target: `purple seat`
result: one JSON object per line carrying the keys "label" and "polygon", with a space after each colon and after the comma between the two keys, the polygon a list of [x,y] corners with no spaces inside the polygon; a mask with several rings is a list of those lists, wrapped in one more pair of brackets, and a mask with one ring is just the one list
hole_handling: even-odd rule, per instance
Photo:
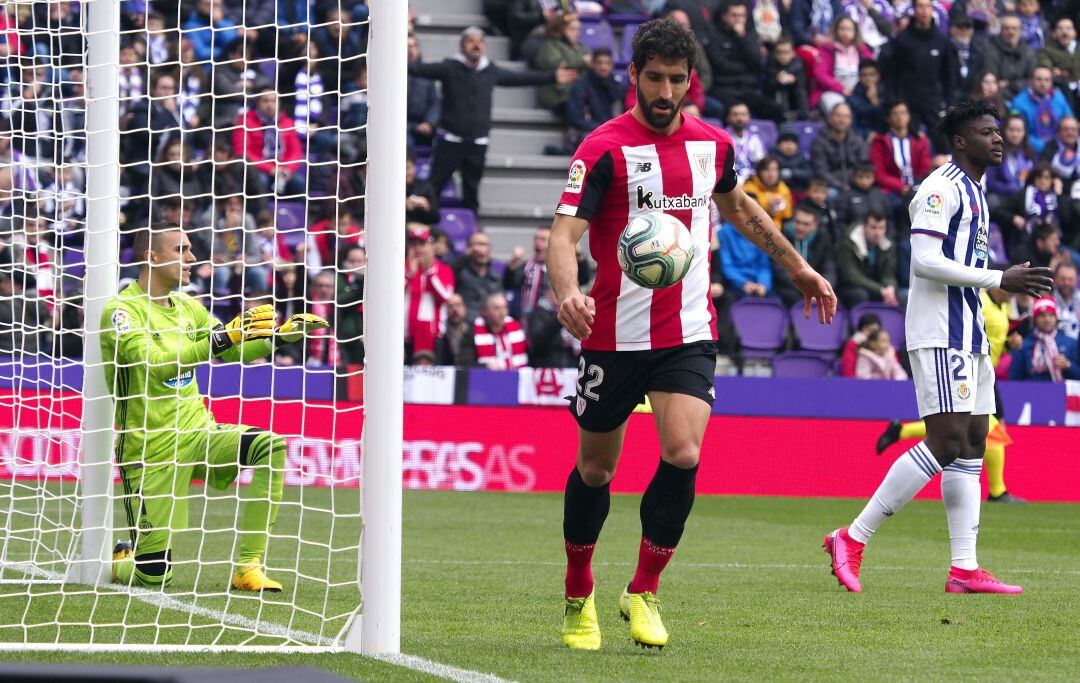
{"label": "purple seat", "polygon": [[276,213],[277,221],[277,228],[279,232],[284,232],[301,231],[305,228],[306,222],[306,212],[304,203],[300,202],[293,202],[281,201],[277,203]]}
{"label": "purple seat", "polygon": [[617,62],[628,64],[632,61],[632,44],[633,38],[638,28],[638,24],[629,24],[624,26],[620,41],[620,51],[614,55]]}
{"label": "purple seat", "polygon": [[625,25],[624,31],[631,27],[635,33],[638,26],[648,20],[649,16],[645,14],[631,12],[629,13],[607,13],[606,18],[607,22],[612,25]]}
{"label": "purple seat", "polygon": [[581,29],[580,41],[591,53],[598,48],[603,47],[610,49],[613,55],[617,53],[618,46],[611,26],[605,21],[595,23],[583,23]]}
{"label": "purple seat", "polygon": [[860,318],[867,314],[875,314],[880,318],[883,329],[889,333],[892,345],[897,349],[904,349],[906,337],[904,323],[904,311],[899,307],[877,302],[864,302],[853,307],[849,314],[853,325],[857,325]]}
{"label": "purple seat", "polygon": [[804,306],[801,302],[791,305],[790,312],[792,325],[799,340],[801,349],[825,359],[832,359],[843,346],[846,340],[847,324],[847,317],[845,311],[839,307],[831,324],[827,325],[820,324],[818,317],[816,304],[812,305],[810,319],[805,319]]}
{"label": "purple seat", "polygon": [[477,219],[473,211],[469,209],[441,209],[440,214],[440,220],[438,227],[446,234],[456,253],[465,253],[469,236],[478,229]]}
{"label": "purple seat", "polygon": [[768,120],[755,120],[750,121],[748,126],[748,130],[758,135],[762,141],[764,149],[768,152],[774,147],[778,138],[778,129],[774,121]]}
{"label": "purple seat", "polygon": [[441,207],[447,207],[454,208],[462,206],[461,198],[456,183],[451,179],[441,191],[439,201]]}
{"label": "purple seat", "polygon": [[740,338],[742,357],[747,358],[771,358],[777,350],[783,345],[788,327],[789,315],[787,310],[778,299],[760,299],[747,297],[736,301],[731,307],[731,317]]}
{"label": "purple seat", "polygon": [[792,351],[776,355],[772,361],[772,365],[774,377],[783,378],[816,378],[827,377],[830,372],[830,363],[812,352],[800,351]]}
{"label": "purple seat", "polygon": [[809,155],[814,138],[818,135],[824,123],[812,121],[797,121],[792,124],[796,127],[799,140],[799,148],[805,154]]}

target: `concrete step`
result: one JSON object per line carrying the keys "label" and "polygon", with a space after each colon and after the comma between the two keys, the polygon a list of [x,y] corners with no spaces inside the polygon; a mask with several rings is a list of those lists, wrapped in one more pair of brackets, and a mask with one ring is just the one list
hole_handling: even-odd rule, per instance
{"label": "concrete step", "polygon": [[531,109],[535,111],[548,111],[539,108],[536,102],[536,93],[535,88],[525,87],[496,87],[493,98],[494,111],[510,109]]}
{"label": "concrete step", "polygon": [[524,206],[545,207],[545,213],[553,212],[561,195],[565,183],[557,179],[523,178],[502,178],[485,176],[481,181],[480,192],[480,203],[482,207],[488,202],[511,202]]}
{"label": "concrete step", "polygon": [[510,124],[528,124],[532,126],[541,125],[565,128],[565,124],[551,111],[539,108],[496,107],[493,108],[492,115],[493,122],[497,124],[503,123]]}
{"label": "concrete step", "polygon": [[489,153],[508,155],[542,155],[546,145],[553,145],[562,146],[565,142],[565,135],[561,130],[551,129],[512,128],[500,126],[492,130]]}
{"label": "concrete step", "polygon": [[[425,60],[440,60],[453,56],[459,52],[460,40],[458,33],[441,33],[424,30],[418,26],[416,34],[419,41],[421,52]],[[486,40],[487,54],[489,58],[497,61],[510,60],[510,49],[509,38],[497,36],[488,36]]]}
{"label": "concrete step", "polygon": [[410,0],[409,4],[417,16],[424,14],[468,14],[483,15],[483,0]]}
{"label": "concrete step", "polygon": [[565,156],[488,154],[486,162],[485,177],[520,177],[548,179],[563,179],[569,171],[570,158]]}
{"label": "concrete step", "polygon": [[471,26],[478,26],[489,32],[489,23],[484,15],[464,13],[458,14],[441,11],[434,13],[416,13],[414,23],[416,30],[420,31],[443,34],[459,35],[464,28]]}

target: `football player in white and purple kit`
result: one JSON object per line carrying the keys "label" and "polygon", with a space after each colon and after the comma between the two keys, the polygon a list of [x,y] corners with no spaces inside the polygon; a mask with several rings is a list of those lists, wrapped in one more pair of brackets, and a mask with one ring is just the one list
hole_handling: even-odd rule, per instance
{"label": "football player in white and purple kit", "polygon": [[919,411],[926,424],[926,438],[901,456],[893,465],[870,501],[850,526],[831,532],[824,541],[836,578],[851,592],[861,592],[859,573],[864,546],[884,520],[899,510],[939,472],[951,544],[952,566],[944,589],[950,593],[1021,593],[1023,589],[999,581],[977,565],[976,546],[981,500],[980,476],[990,414],[995,412],[994,377],[978,289],[994,288],[1041,297],[1052,285],[1049,269],[1018,265],[1003,271],[988,269],[989,216],[981,180],[987,166],[1001,164],[1003,149],[996,109],[982,101],[960,103],[948,111],[941,126],[953,149],[952,161],[935,170],[923,181],[910,205],[912,258],[911,285],[906,314],[906,335]]}

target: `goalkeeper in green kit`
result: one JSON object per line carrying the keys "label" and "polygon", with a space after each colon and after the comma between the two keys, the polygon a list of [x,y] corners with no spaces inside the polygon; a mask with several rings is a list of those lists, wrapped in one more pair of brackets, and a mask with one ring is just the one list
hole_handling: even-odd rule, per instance
{"label": "goalkeeper in green kit", "polygon": [[275,330],[274,306],[258,306],[242,313],[225,326],[211,316],[201,303],[177,289],[188,283],[194,258],[188,238],[177,226],[140,232],[135,241],[135,256],[144,262],[138,279],[108,302],[103,313],[101,342],[107,383],[116,400],[115,415],[117,437],[114,449],[124,491],[123,501],[132,541],[118,543],[113,558],[113,582],[150,588],[167,586],[172,578],[171,535],[187,527],[189,486],[192,478],[202,480],[215,489],[224,490],[237,478],[241,467],[253,468],[253,479],[242,491],[231,588],[243,591],[281,591],[282,585],[266,576],[262,562],[282,495],[286,441],[272,433],[247,426],[217,423],[204,402],[195,378],[195,368],[216,358],[231,362],[256,360],[270,354],[274,345],[300,341],[308,331],[328,327],[327,321],[311,314],[296,314]]}

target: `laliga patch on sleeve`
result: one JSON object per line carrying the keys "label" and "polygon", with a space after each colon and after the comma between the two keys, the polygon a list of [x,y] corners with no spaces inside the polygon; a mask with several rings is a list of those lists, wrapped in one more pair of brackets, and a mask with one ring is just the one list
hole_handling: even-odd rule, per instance
{"label": "laliga patch on sleeve", "polygon": [[113,327],[114,327],[117,333],[124,333],[131,330],[130,318],[125,310],[117,308],[114,312],[111,319]]}
{"label": "laliga patch on sleeve", "polygon": [[932,193],[927,196],[925,201],[924,212],[930,215],[939,216],[942,214],[943,200],[942,196],[937,193]]}
{"label": "laliga patch on sleeve", "polygon": [[564,188],[564,192],[577,194],[581,193],[586,170],[584,161],[579,159],[572,162],[570,169],[567,182]]}

